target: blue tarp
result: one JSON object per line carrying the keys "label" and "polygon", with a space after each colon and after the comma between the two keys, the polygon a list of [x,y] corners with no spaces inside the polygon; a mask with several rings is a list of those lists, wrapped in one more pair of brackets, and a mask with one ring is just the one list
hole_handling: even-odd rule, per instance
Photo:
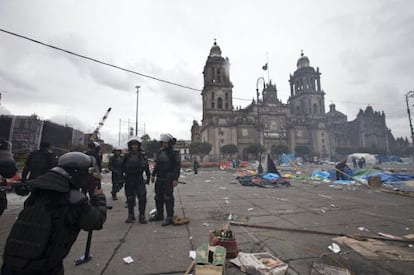
{"label": "blue tarp", "polygon": [[314,170],[312,173],[312,178],[317,178],[326,179],[331,178],[331,175],[329,171],[323,170]]}
{"label": "blue tarp", "polygon": [[293,154],[282,154],[280,157],[280,163],[289,163],[294,161],[295,159],[295,155]]}
{"label": "blue tarp", "polygon": [[269,180],[271,181],[276,180],[281,177],[277,174],[273,173],[266,173],[268,174],[263,174],[262,177],[264,179]]}

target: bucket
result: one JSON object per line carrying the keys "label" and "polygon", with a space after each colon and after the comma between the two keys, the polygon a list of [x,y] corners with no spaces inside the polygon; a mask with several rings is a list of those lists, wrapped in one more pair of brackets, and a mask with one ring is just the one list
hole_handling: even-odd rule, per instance
{"label": "bucket", "polygon": [[239,251],[237,247],[237,244],[234,233],[232,235],[232,239],[223,239],[219,237],[217,237],[214,233],[214,231],[210,231],[209,238],[209,244],[212,246],[220,245],[226,248],[226,258],[236,258],[239,253]]}

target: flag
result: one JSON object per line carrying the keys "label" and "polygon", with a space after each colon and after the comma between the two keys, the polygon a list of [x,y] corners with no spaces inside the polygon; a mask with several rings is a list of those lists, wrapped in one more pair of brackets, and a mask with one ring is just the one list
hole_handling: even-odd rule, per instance
{"label": "flag", "polygon": [[266,71],[268,68],[268,63],[266,63],[266,64],[262,66],[262,69]]}

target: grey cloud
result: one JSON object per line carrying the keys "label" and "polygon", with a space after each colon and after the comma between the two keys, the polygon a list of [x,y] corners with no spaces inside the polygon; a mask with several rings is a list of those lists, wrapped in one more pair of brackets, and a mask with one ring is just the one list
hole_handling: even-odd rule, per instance
{"label": "grey cloud", "polygon": [[0,68],[0,80],[1,78],[4,82],[8,82],[9,83],[16,88],[20,89],[36,91],[37,89],[31,84],[25,81],[24,80],[21,76],[17,75],[11,71],[9,70],[4,70]]}

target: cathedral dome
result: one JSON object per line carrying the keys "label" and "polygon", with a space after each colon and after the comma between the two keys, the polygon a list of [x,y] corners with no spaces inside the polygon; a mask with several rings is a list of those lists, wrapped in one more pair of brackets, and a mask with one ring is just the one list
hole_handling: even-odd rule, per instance
{"label": "cathedral dome", "polygon": [[297,63],[297,67],[298,69],[304,67],[308,67],[310,66],[310,62],[308,57],[306,55],[305,57],[302,50],[301,55],[302,56],[298,59]]}
{"label": "cathedral dome", "polygon": [[210,56],[213,57],[221,57],[222,52],[221,51],[220,47],[217,45],[216,41],[214,41],[214,45],[212,47],[210,51]]}

